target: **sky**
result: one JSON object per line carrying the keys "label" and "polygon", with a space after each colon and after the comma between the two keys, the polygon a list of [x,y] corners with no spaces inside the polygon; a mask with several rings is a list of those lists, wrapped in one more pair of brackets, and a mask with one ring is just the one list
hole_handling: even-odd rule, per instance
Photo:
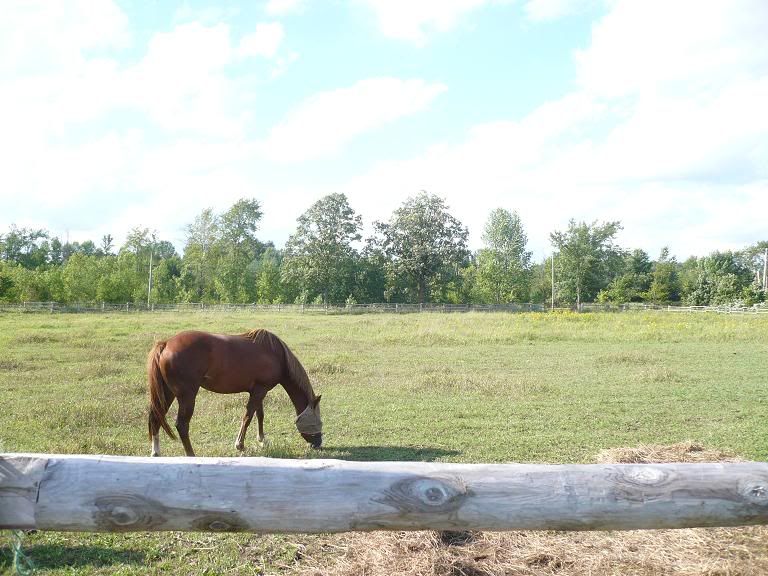
{"label": "sky", "polygon": [[343,192],[370,232],[373,220],[386,221],[405,200],[424,190],[444,198],[452,214],[470,229],[470,247],[481,248],[483,228],[493,208],[518,211],[536,260],[551,253],[550,233],[575,221],[621,221],[618,244],[657,256],[665,245],[680,259],[768,240],[768,2],[762,0],[253,0],[240,2],[71,0],[3,0],[0,21],[0,235],[12,225],[45,229],[63,240],[96,242],[111,233],[119,247],[132,227],[148,228],[183,249],[186,227],[207,207],[221,214],[241,198],[256,198],[264,208],[259,237],[282,248],[302,213],[326,194]]}

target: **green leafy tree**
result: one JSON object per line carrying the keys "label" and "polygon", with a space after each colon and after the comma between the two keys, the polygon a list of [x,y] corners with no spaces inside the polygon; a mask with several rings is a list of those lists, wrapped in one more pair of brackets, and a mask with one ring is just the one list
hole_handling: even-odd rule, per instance
{"label": "green leafy tree", "polygon": [[[118,255],[104,256],[97,259],[98,272],[99,278],[96,293],[95,300],[110,303],[125,303],[137,300],[136,293],[141,288],[146,289],[143,276],[136,273],[136,257],[133,253],[125,251]],[[138,300],[146,301],[146,292]]]}
{"label": "green leafy tree", "polygon": [[0,260],[16,263],[28,269],[34,269],[45,265],[48,260],[48,244],[43,242],[48,239],[48,233],[42,229],[19,228],[13,224],[6,234],[0,235]]}
{"label": "green leafy tree", "polygon": [[314,204],[303,214],[299,217],[297,231],[287,240],[282,269],[283,276],[287,282],[296,285],[301,292],[307,292],[312,299],[319,296],[322,303],[334,302],[343,303],[353,290],[355,283],[355,270],[359,255],[353,244],[361,239],[362,220],[349,205],[345,194],[329,194]]}
{"label": "green leafy tree", "polygon": [[541,262],[532,265],[531,274],[530,301],[534,303],[547,304],[551,305],[552,293],[552,258],[548,257]]}
{"label": "green leafy tree", "polygon": [[219,217],[214,214],[213,209],[207,208],[196,217],[193,223],[186,227],[186,242],[183,256],[186,280],[186,297],[191,301],[215,301],[215,273],[219,258],[220,238],[221,238]]}
{"label": "green leafy tree", "polygon": [[282,299],[281,266],[280,254],[270,245],[263,253],[255,269],[256,301],[261,304],[267,304],[280,303]]}
{"label": "green leafy tree", "polygon": [[0,260],[0,301],[16,302],[29,301],[47,301],[52,299],[48,279],[49,271],[40,269],[28,269],[17,263],[5,263]]}
{"label": "green leafy tree", "polygon": [[172,254],[168,255],[168,251],[160,247],[160,256],[157,264],[153,269],[153,277],[151,298],[151,302],[156,303],[172,303],[178,301],[179,297],[178,292],[179,284],[179,280],[181,276],[183,263],[180,257],[175,254],[175,248]]}
{"label": "green leafy tree", "polygon": [[14,277],[11,270],[12,265],[2,261],[0,261],[0,302],[10,302],[17,301],[16,288],[14,281]]}
{"label": "green leafy tree", "polygon": [[491,212],[484,231],[483,240],[486,247],[477,254],[477,291],[484,296],[483,300],[497,303],[528,300],[530,288],[531,252],[526,250],[527,238],[518,214],[500,208]]}
{"label": "green leafy tree", "polygon": [[620,222],[612,222],[587,224],[583,222],[578,224],[572,219],[566,232],[555,231],[550,236],[552,243],[556,248],[557,291],[560,297],[567,301],[575,302],[578,308],[584,301],[593,300],[602,288],[607,286],[620,268],[623,261],[623,253],[614,243],[615,236],[621,228]]}
{"label": "green leafy tree", "polygon": [[64,285],[64,301],[70,303],[85,302],[97,302],[97,290],[101,276],[96,257],[73,252],[64,265],[62,271],[62,277]]}
{"label": "green leafy tree", "polygon": [[696,272],[689,290],[686,295],[686,302],[691,305],[728,305],[736,303],[742,300],[744,289],[749,287],[753,280],[752,272],[746,265],[738,253],[727,251],[725,252],[714,252],[708,256],[698,259],[696,263]]}
{"label": "green leafy tree", "polygon": [[680,301],[681,285],[679,275],[679,265],[674,257],[670,257],[668,248],[664,247],[661,252],[659,258],[653,265],[651,276],[651,283],[645,296],[645,300],[659,304]]}
{"label": "green leafy tree", "polygon": [[255,289],[253,278],[249,278],[248,270],[265,248],[256,235],[262,215],[260,203],[253,199],[241,199],[218,218],[218,250],[219,258],[215,272],[216,291],[220,298],[230,302],[244,302],[252,300]]}
{"label": "green leafy tree", "polygon": [[58,266],[62,264],[64,259],[63,256],[63,245],[58,237],[55,237],[50,240],[49,247],[49,263],[54,266]]}
{"label": "green leafy tree", "polygon": [[107,234],[102,236],[100,248],[102,255],[111,255],[114,247],[114,238],[109,234]]}
{"label": "green leafy tree", "polygon": [[651,273],[653,266],[647,253],[642,250],[637,249],[625,255],[624,259],[623,268],[619,276],[615,277],[606,288],[600,291],[597,297],[597,301],[618,303],[635,302],[642,302],[651,284]]}
{"label": "green leafy tree", "polygon": [[367,239],[366,244],[356,268],[355,290],[353,294],[356,301],[360,303],[374,303],[386,301],[385,294],[387,287],[387,281],[385,269],[386,263],[386,259],[381,251],[372,245],[372,239]]}
{"label": "green leafy tree", "polygon": [[429,302],[432,294],[445,292],[446,284],[460,281],[459,270],[469,255],[467,247],[468,230],[449,212],[445,201],[437,196],[424,192],[405,201],[401,207],[395,210],[388,223],[375,222],[376,235],[371,242],[372,250],[382,255],[387,278],[387,295],[391,298],[403,297],[408,301]]}

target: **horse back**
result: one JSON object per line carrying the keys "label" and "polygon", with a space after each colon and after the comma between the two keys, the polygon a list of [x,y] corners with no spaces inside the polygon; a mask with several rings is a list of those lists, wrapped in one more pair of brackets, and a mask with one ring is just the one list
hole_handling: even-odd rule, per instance
{"label": "horse back", "polygon": [[191,385],[199,386],[215,392],[226,393],[248,392],[256,386],[271,388],[281,381],[283,374],[283,358],[273,350],[258,343],[241,336],[214,334],[198,331],[184,331],[168,340],[161,358],[164,362],[169,383],[175,380],[187,382]]}

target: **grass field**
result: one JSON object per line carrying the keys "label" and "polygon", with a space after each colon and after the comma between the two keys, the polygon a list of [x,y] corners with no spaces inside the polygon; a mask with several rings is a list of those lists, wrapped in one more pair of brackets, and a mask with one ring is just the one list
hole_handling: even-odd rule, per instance
{"label": "grass field", "polygon": [[[246,455],[355,459],[475,462],[590,462],[601,449],[646,444],[670,444],[690,440],[749,459],[768,460],[767,382],[768,317],[656,313],[591,314],[432,314],[343,316],[233,313],[74,315],[0,314],[0,452],[149,454],[146,426],[145,357],[154,340],[190,328],[237,334],[261,326],[279,334],[302,361],[323,399],[325,450],[320,454],[309,453],[293,425],[293,409],[281,388],[267,396],[265,431],[272,444],[264,451],[254,446],[255,430],[248,432]],[[196,534],[86,534],[40,533],[28,537],[25,546],[41,573],[60,574],[230,573],[237,574],[300,572],[302,551],[309,546],[326,546],[333,555],[333,540],[320,536],[271,536]],[[237,456],[233,444],[247,396],[217,395],[203,391],[199,396],[189,435],[199,456]],[[181,444],[162,437],[163,455],[183,455]],[[0,548],[0,570],[11,570],[7,537]]]}

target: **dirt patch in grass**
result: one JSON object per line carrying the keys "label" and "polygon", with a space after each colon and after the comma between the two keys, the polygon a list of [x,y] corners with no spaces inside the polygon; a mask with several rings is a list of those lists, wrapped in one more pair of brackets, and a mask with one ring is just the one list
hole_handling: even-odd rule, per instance
{"label": "dirt patch in grass", "polygon": [[11,360],[0,359],[0,371],[6,371],[10,372],[17,371],[21,371],[27,368],[22,361],[16,360],[11,359]]}
{"label": "dirt patch in grass", "polygon": [[[768,574],[768,527],[744,527],[596,532],[519,531],[496,533],[478,533],[400,532],[351,533],[312,541],[289,572],[305,576],[502,576],[569,576],[610,575],[659,576],[664,575],[755,576]],[[618,448],[602,451],[595,459],[603,463],[631,463],[739,461],[735,455],[706,448],[692,441],[668,446],[648,445],[635,448]]]}
{"label": "dirt patch in grass", "polygon": [[20,336],[15,339],[14,343],[23,345],[24,344],[48,344],[63,341],[61,337],[48,334],[29,334]]}

